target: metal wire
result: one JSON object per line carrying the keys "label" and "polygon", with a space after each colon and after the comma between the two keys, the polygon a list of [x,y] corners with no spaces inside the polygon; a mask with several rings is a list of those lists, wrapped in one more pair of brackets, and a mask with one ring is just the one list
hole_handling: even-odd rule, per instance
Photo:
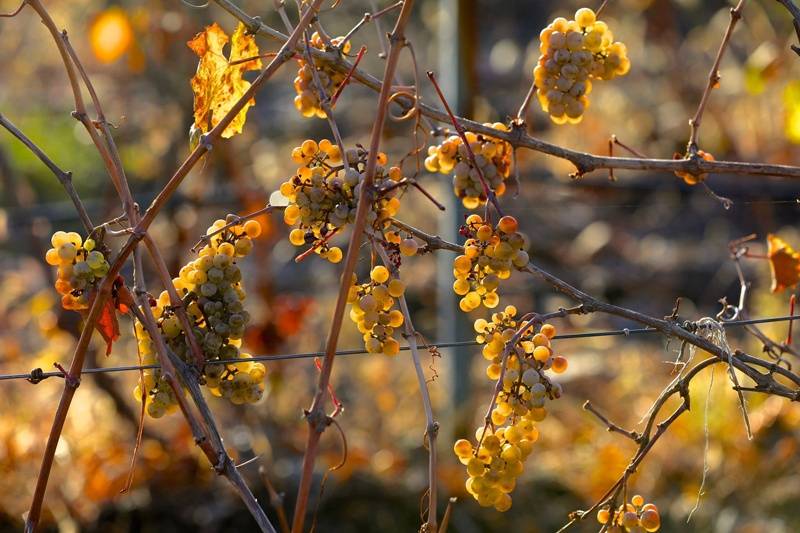
{"label": "metal wire", "polygon": [[[257,355],[247,359],[236,359],[214,360],[213,364],[233,364],[247,362],[293,360],[320,357],[324,356],[325,352],[307,352],[287,354]],[[624,329],[557,335],[553,339],[578,339],[613,336],[625,336],[658,333],[658,329],[651,328]],[[51,377],[63,377],[63,373],[59,371],[44,372],[37,369],[28,373],[0,374],[0,381],[27,379],[37,383],[42,380]],[[722,327],[739,327],[758,324],[791,321],[800,319],[800,315],[784,316],[722,322]],[[160,368],[160,365],[140,365],[88,368],[83,370],[82,374],[93,374],[135,371]],[[471,346],[479,344],[476,340],[433,343],[425,346],[433,348],[445,348]],[[337,356],[360,355],[369,354],[363,349],[350,349],[335,352]],[[408,351],[409,347],[401,347],[400,351]]]}

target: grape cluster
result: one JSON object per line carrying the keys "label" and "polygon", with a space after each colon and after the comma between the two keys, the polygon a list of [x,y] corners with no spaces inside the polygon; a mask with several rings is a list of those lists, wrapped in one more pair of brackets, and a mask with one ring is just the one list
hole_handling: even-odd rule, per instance
{"label": "grape cluster", "polygon": [[540,57],[533,73],[539,101],[543,110],[548,113],[553,121],[558,124],[580,122],[589,102],[588,96],[592,88],[592,80],[609,80],[626,74],[631,69],[626,47],[622,42],[614,42],[612,33],[605,22],[597,20],[594,11],[588,8],[581,8],[575,14],[574,20],[568,20],[562,17],[557,18],[540,33]]}
{"label": "grape cluster", "polygon": [[62,305],[65,310],[84,310],[89,308],[89,293],[108,272],[110,267],[103,253],[97,249],[97,244],[94,239],[88,238],[84,241],[78,233],[58,231],[51,238],[52,247],[46,252],[45,259],[49,265],[59,267],[55,287],[62,296]]}
{"label": "grape cluster", "polygon": [[481,304],[488,308],[495,308],[500,301],[496,291],[501,280],[510,277],[512,267],[520,268],[528,264],[529,258],[525,250],[528,245],[526,237],[517,231],[518,224],[515,218],[510,216],[502,217],[494,229],[477,214],[468,216],[460,231],[467,239],[464,245],[464,254],[456,257],[453,262],[455,281],[453,285],[454,292],[462,297],[459,303],[461,311],[468,312],[477,309]]}
{"label": "grape cluster", "polygon": [[374,267],[370,273],[370,281],[359,285],[354,273],[347,300],[351,304],[350,317],[357,326],[359,331],[363,336],[365,347],[368,353],[381,353],[392,356],[399,354],[400,345],[393,335],[394,330],[403,325],[404,317],[401,311],[394,309],[395,299],[401,297],[405,291],[405,285],[400,279],[391,277],[389,270],[385,267],[380,265]]}
{"label": "grape cluster", "polygon": [[[487,199],[479,173],[468,156],[468,151],[460,136],[452,135],[439,145],[429,147],[425,165],[426,171],[446,174],[453,173],[453,191],[467,209],[474,209],[485,203]],[[467,131],[465,136],[475,157],[475,163],[479,166],[488,188],[494,191],[497,196],[502,196],[506,189],[505,181],[510,174],[510,170],[512,147],[508,142]],[[483,125],[505,132],[509,128],[503,123],[487,123]]]}
{"label": "grape cluster", "polygon": [[[344,81],[346,75],[321,62],[314,60],[314,66],[309,65],[305,59],[298,59],[299,67],[298,73],[294,81],[294,85],[297,95],[294,100],[295,108],[305,117],[311,117],[316,116],[323,119],[327,116],[321,105],[313,77],[312,68],[316,69],[320,83],[326,94],[330,98]],[[325,50],[325,43],[318,33],[314,32],[309,42],[311,46],[319,50]],[[331,45],[338,46],[344,37],[338,37],[330,40]],[[347,54],[351,47],[350,42],[346,42],[342,50],[343,54]]]}
{"label": "grape cluster", "polygon": [[[295,246],[310,245],[316,253],[333,263],[338,263],[343,258],[342,249],[329,245],[329,240],[348,223],[354,221],[362,183],[364,179],[367,156],[367,152],[361,148],[348,150],[345,155],[350,168],[345,171],[340,148],[326,139],[318,142],[308,139],[292,151],[292,160],[300,165],[295,175],[280,185],[280,193],[289,200],[284,212],[284,220],[288,226],[297,226],[290,231],[289,240]],[[402,187],[391,186],[404,179],[400,167],[384,168],[388,156],[379,152],[374,180],[377,190],[372,207],[367,216],[367,225],[380,232],[388,227],[390,218],[396,214],[400,206],[398,195]]]}
{"label": "grape cluster", "polygon": [[[536,334],[531,328],[523,333],[509,353],[503,380],[503,387],[499,394],[497,404],[491,415],[492,423],[496,425],[503,425],[512,414],[523,414],[536,409],[538,418],[546,416],[545,403],[548,398],[553,399],[561,396],[561,385],[551,383],[545,372],[550,370],[558,374],[565,372],[568,365],[567,359],[559,355],[553,355],[551,340],[556,332],[555,327],[545,323]],[[517,309],[513,306],[506,306],[505,311],[493,313],[490,321],[480,318],[475,321],[474,328],[477,333],[476,340],[483,345],[482,355],[489,363],[486,372],[488,379],[495,381],[501,378],[502,370],[502,357],[507,344],[514,336],[519,325],[516,319]]]}
{"label": "grape cluster", "polygon": [[[199,251],[197,259],[186,264],[172,281],[185,306],[192,328],[192,333],[205,357],[204,380],[213,395],[227,399],[236,404],[257,402],[263,394],[266,367],[259,362],[246,361],[252,357],[239,351],[249,316],[242,303],[246,296],[241,280],[242,276],[235,260],[249,254],[253,246],[252,240],[262,232],[259,223],[252,220],[223,229],[237,219],[234,215],[227,220],[217,220],[208,230],[207,244]],[[192,361],[192,356],[186,335],[171,304],[169,294],[164,290],[154,302],[153,312],[165,343],[176,355],[186,361]],[[162,416],[176,404],[174,395],[158,369],[146,370],[135,391],[135,396],[140,400],[145,393],[147,411],[154,419]],[[144,364],[155,364],[155,352],[153,341],[139,324],[137,328],[140,354]],[[241,358],[242,362],[224,364],[213,361]]]}
{"label": "grape cluster", "polygon": [[607,508],[598,510],[597,516],[598,522],[604,525],[608,524],[610,526],[609,531],[626,532],[654,532],[659,530],[661,525],[659,512],[655,504],[651,503],[645,503],[644,498],[640,495],[636,495],[631,498],[631,502],[621,506],[615,511],[612,519],[610,509]]}
{"label": "grape cluster", "polygon": [[467,491],[483,506],[493,506],[500,512],[510,509],[512,501],[509,494],[515,487],[516,479],[523,470],[523,465],[539,435],[535,423],[543,421],[547,414],[545,403],[547,399],[555,399],[561,396],[561,386],[550,381],[544,372],[551,369],[557,373],[566,371],[566,358],[552,355],[551,339],[556,333],[555,327],[545,323],[536,333],[530,328],[522,334],[507,356],[505,373],[502,369],[502,358],[507,345],[515,335],[518,325],[516,319],[517,309],[508,305],[504,310],[493,314],[490,321],[479,319],[474,322],[478,342],[484,345],[482,354],[490,363],[486,375],[493,380],[502,379],[502,388],[497,397],[495,406],[491,413],[491,424],[479,427],[476,433],[477,446],[462,438],[454,444],[455,454],[466,467],[469,477],[466,483]]}

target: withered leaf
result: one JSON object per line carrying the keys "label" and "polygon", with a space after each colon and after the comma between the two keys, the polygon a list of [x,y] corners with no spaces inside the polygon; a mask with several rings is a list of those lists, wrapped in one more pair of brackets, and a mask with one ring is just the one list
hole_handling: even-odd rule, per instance
{"label": "withered leaf", "polygon": [[[205,134],[216,126],[248,89],[251,84],[242,77],[246,71],[261,69],[262,64],[254,37],[248,34],[245,26],[241,21],[230,39],[231,45],[229,55],[226,59],[223,49],[228,42],[229,38],[218,24],[214,23],[198,34],[186,44],[200,57],[195,76],[190,80],[194,96],[194,114],[195,126]],[[241,132],[245,123],[247,110],[256,103],[252,97],[222,133],[222,138],[229,138]]]}
{"label": "withered leaf", "polygon": [[772,280],[772,284],[771,288],[772,292],[777,292],[789,287],[796,285],[800,280],[800,252],[794,251],[784,240],[770,233],[767,237],[768,250],[767,254],[770,265]]}

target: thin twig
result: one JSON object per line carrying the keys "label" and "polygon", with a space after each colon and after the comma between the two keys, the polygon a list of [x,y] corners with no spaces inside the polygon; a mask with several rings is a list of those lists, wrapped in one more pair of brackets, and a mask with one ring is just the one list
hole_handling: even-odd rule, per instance
{"label": "thin twig", "polygon": [[374,13],[374,14],[368,12],[364,14],[361,20],[346,34],[338,45],[338,49],[344,49],[345,45],[362,26],[372,21],[376,21],[382,16],[402,6],[404,0],[400,0],[395,3]]}
{"label": "thin twig", "polygon": [[745,0],[739,0],[738,5],[730,10],[730,22],[725,32],[714,62],[708,76],[708,80],[696,112],[694,116],[689,122],[691,128],[691,132],[687,147],[687,153],[694,158],[697,155],[698,147],[697,143],[702,117],[712,89],[718,86],[720,79],[719,70],[722,58],[728,45],[729,41],[737,22],[741,18]]}
{"label": "thin twig", "polygon": [[537,88],[534,82],[532,82],[525,96],[516,116],[516,122],[519,124],[523,124],[525,120],[529,106],[533,96],[536,92]]}
{"label": "thin twig", "polygon": [[[368,150],[367,161],[350,242],[347,251],[339,291],[326,346],[326,352],[315,395],[310,409],[305,413],[309,428],[292,528],[292,533],[302,533],[312,478],[314,464],[320,436],[325,427],[324,397],[332,370],[352,273],[357,261],[367,218],[367,212],[371,209],[374,179],[380,142],[389,102],[390,87],[388,83],[382,87],[379,98]],[[389,79],[393,77],[404,40],[404,29],[415,1],[405,0],[391,37],[391,45],[385,68],[384,78]]]}
{"label": "thin twig", "polygon": [[266,468],[263,465],[259,467],[259,474],[267,489],[269,495],[270,503],[275,510],[278,516],[278,521],[281,533],[290,533],[290,527],[284,507],[284,497],[283,493],[278,493],[275,489],[269,478]]}
{"label": "thin twig", "polygon": [[283,209],[283,206],[274,206],[267,204],[265,207],[244,215],[238,215],[234,216],[233,220],[227,223],[223,226],[213,231],[209,232],[204,235],[192,246],[191,251],[195,253],[210,242],[212,237],[244,222],[251,219],[256,218],[264,214],[267,214],[276,209]]}
{"label": "thin twig", "polygon": [[634,431],[626,430],[620,426],[612,422],[605,416],[601,413],[587,400],[583,405],[583,409],[591,413],[607,426],[607,431],[619,433],[629,438],[635,442],[639,442],[640,436]]}

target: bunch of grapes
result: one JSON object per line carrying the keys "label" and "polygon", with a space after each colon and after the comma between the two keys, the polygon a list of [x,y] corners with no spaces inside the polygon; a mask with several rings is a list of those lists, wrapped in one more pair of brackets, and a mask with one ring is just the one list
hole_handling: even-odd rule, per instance
{"label": "bunch of grapes", "polygon": [[[537,334],[530,328],[520,336],[518,342],[510,350],[503,379],[503,387],[499,394],[497,404],[491,415],[494,425],[503,425],[512,413],[523,414],[533,410],[541,410],[535,414],[543,419],[546,414],[544,407],[546,400],[561,397],[561,386],[550,381],[545,372],[550,370],[558,374],[566,371],[568,364],[566,357],[553,355],[551,340],[556,332],[555,327],[545,323]],[[493,313],[490,321],[480,318],[475,321],[474,326],[477,333],[476,340],[483,345],[482,354],[489,363],[486,372],[488,379],[495,381],[500,379],[502,371],[502,358],[507,345],[514,336],[519,325],[516,319],[517,309],[513,306],[506,306],[505,311]]]}
{"label": "bunch of grapes", "polygon": [[392,356],[399,354],[400,345],[393,336],[394,330],[403,325],[404,319],[401,311],[393,308],[395,304],[395,299],[401,297],[405,291],[405,284],[397,278],[391,278],[389,270],[384,265],[374,266],[370,273],[370,281],[359,285],[354,273],[347,301],[351,304],[350,317],[357,325],[359,331],[363,336],[366,351],[370,353],[381,353]]}
{"label": "bunch of grapes", "polygon": [[542,108],[556,124],[579,123],[589,103],[588,95],[592,88],[592,79],[609,80],[626,74],[630,68],[630,61],[627,56],[627,49],[623,43],[613,41],[613,35],[605,22],[597,20],[594,11],[588,8],[581,8],[575,14],[574,20],[569,21],[562,17],[557,18],[540,33],[540,58],[533,72],[534,82],[538,90],[538,98]]}
{"label": "bunch of grapes", "polygon": [[468,312],[476,309],[482,304],[488,308],[495,308],[500,301],[496,291],[501,280],[510,277],[512,267],[520,268],[528,264],[529,258],[525,250],[528,245],[526,237],[517,231],[518,224],[515,218],[510,216],[501,217],[495,229],[476,214],[468,216],[465,223],[460,232],[467,237],[464,247],[464,254],[456,257],[453,264],[455,280],[453,287],[456,294],[463,296],[459,303],[461,311]]}
{"label": "bunch of grapes", "polygon": [[530,417],[520,417],[516,424],[492,430],[483,426],[479,427],[476,432],[476,439],[481,444],[476,448],[467,439],[459,439],[454,445],[454,450],[459,459],[467,468],[468,478],[466,482],[466,489],[480,505],[485,507],[494,506],[497,511],[504,512],[511,508],[512,500],[510,494],[515,487],[517,479],[524,469],[523,463],[532,451],[534,442],[538,439],[538,430]]}
{"label": "bunch of grapes", "polygon": [[[175,411],[177,407],[177,401],[175,393],[164,376],[158,368],[148,368],[142,370],[137,384],[134,389],[133,394],[137,402],[141,402],[144,394],[145,408],[149,416],[153,418],[161,418],[166,414]],[[140,322],[135,321],[135,330],[139,357],[142,365],[158,365],[154,343]]]}
{"label": "bunch of grapes", "polygon": [[544,372],[550,369],[557,373],[566,370],[566,358],[552,356],[551,339],[557,331],[551,324],[543,324],[537,334],[531,328],[522,335],[507,356],[505,373],[502,372],[502,358],[507,345],[513,338],[518,326],[516,319],[517,309],[508,305],[503,312],[493,313],[491,322],[479,318],[475,323],[478,343],[484,344],[483,355],[490,363],[486,373],[490,379],[499,380],[502,374],[502,388],[497,397],[495,406],[491,413],[491,424],[477,429],[476,436],[478,443],[474,446],[467,439],[459,439],[454,446],[454,450],[461,463],[467,466],[468,478],[466,488],[482,506],[493,506],[500,512],[510,509],[512,501],[509,494],[515,487],[516,479],[522,472],[524,463],[539,435],[535,424],[546,418],[545,400],[561,397],[561,385],[552,383]]}
{"label": "bunch of grapes", "polygon": [[[453,173],[453,191],[467,209],[474,209],[485,203],[487,199],[480,177],[480,173],[469,158],[467,148],[459,135],[452,135],[439,145],[428,147],[428,156],[425,160],[425,168],[430,172],[439,172],[443,174]],[[480,169],[487,186],[498,196],[502,196],[506,189],[505,180],[510,174],[510,170],[512,147],[508,142],[467,131],[465,135],[475,157],[475,162]],[[508,131],[508,127],[501,123],[487,123],[483,125],[502,131]]]}
{"label": "bunch of grapes", "polygon": [[[251,356],[239,351],[249,316],[242,303],[246,296],[241,280],[242,276],[235,259],[247,256],[252,248],[252,240],[261,233],[260,224],[252,220],[223,229],[237,218],[232,217],[227,220],[217,220],[208,230],[208,244],[199,251],[198,258],[181,268],[179,276],[171,281],[185,305],[188,317],[192,324],[192,333],[204,355],[206,365],[203,371],[205,382],[212,394],[228,399],[235,404],[258,402],[263,393],[266,368],[262,363],[247,361]],[[169,294],[164,290],[155,302],[153,312],[167,347],[185,361],[192,361],[192,355],[185,332],[171,304]],[[161,417],[176,403],[174,396],[157,369],[140,381],[134,395],[140,398],[145,393],[148,413],[154,417]],[[143,329],[139,328],[139,350],[144,362],[154,362],[155,356],[153,342]],[[240,359],[241,363],[216,363],[214,361]]]}
{"label": "bunch of grapes", "polygon": [[608,508],[599,510],[597,514],[597,518],[600,523],[604,525],[608,524],[610,527],[609,531],[640,532],[638,531],[654,532],[660,530],[660,516],[656,505],[652,503],[645,503],[644,498],[640,495],[636,495],[631,498],[631,502],[620,506],[614,513],[613,519]]}
{"label": "bunch of grapes", "polygon": [[78,233],[58,231],[51,238],[52,247],[46,252],[45,259],[48,264],[59,267],[55,287],[62,296],[62,305],[65,310],[83,310],[89,308],[89,293],[109,271],[109,265],[103,253],[97,249],[97,244],[93,239],[89,238],[84,241]]}
{"label": "bunch of grapes", "polygon": [[[329,240],[348,223],[354,221],[366,165],[367,152],[361,148],[349,150],[345,153],[349,167],[345,169],[339,147],[324,138],[318,143],[313,140],[306,140],[292,151],[292,160],[301,165],[295,175],[280,186],[280,192],[289,202],[284,211],[284,220],[288,226],[297,226],[290,232],[289,239],[294,246],[310,245],[316,253],[334,263],[340,262],[343,256],[341,248],[329,245]],[[384,168],[388,157],[383,153],[379,153],[374,181],[377,191],[372,207],[367,216],[367,224],[374,229],[381,231],[388,227],[390,218],[396,214],[400,206],[398,195],[403,186],[392,186],[403,179],[400,167]]]}
{"label": "bunch of grapes", "polygon": [[[297,95],[294,100],[295,108],[305,117],[311,117],[316,116],[323,119],[327,116],[321,105],[313,77],[312,68],[316,70],[322,87],[329,98],[336,92],[345,79],[346,75],[320,62],[314,61],[314,66],[310,65],[303,59],[298,59],[299,67],[298,73],[294,81],[294,85]],[[312,47],[321,50],[325,50],[325,43],[318,33],[314,32],[309,42]],[[338,46],[344,37],[338,37],[330,40],[331,45]],[[341,50],[345,55],[349,52],[351,45],[348,41]]]}

